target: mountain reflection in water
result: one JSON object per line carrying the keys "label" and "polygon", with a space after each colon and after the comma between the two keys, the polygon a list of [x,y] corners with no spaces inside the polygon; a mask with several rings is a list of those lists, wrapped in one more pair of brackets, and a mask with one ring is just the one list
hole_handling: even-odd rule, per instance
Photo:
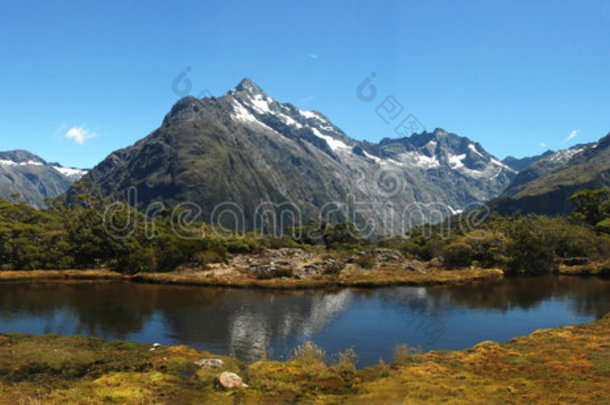
{"label": "mountain reflection in water", "polygon": [[218,353],[233,353],[245,360],[252,360],[265,352],[273,358],[285,358],[298,345],[310,340],[321,346],[330,354],[353,347],[359,356],[359,365],[373,364],[380,358],[390,361],[395,345],[404,343],[427,350],[464,348],[487,339],[505,341],[515,336],[530,333],[536,329],[589,321],[610,312],[610,280],[572,277],[542,277],[538,278],[509,278],[502,281],[455,286],[399,287],[380,289],[346,289],[335,291],[300,291],[296,292],[190,287],[116,282],[78,283],[20,283],[0,284],[0,332],[79,334],[98,336],[103,338],[167,344],[184,344]]}

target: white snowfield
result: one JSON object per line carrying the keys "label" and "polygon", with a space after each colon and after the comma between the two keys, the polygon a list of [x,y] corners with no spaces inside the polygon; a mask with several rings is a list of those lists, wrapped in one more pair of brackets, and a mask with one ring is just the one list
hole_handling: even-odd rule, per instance
{"label": "white snowfield", "polygon": [[[439,141],[433,139],[416,150],[410,150],[394,153],[390,157],[386,154],[379,156],[372,150],[363,150],[357,153],[353,150],[357,143],[351,140],[329,121],[315,111],[306,111],[280,103],[268,96],[250,89],[240,91],[234,89],[228,92],[230,97],[233,110],[231,115],[234,120],[260,126],[272,131],[275,135],[285,139],[283,134],[265,124],[271,116],[291,127],[298,129],[308,129],[317,137],[325,141],[330,149],[340,161],[353,168],[358,167],[364,170],[373,166],[388,168],[394,167],[400,170],[406,170],[415,169],[424,172],[444,167],[457,172],[461,175],[476,179],[489,178],[495,178],[504,171],[512,173],[516,171],[489,155],[479,150],[476,145],[472,143],[468,144],[465,153],[455,154],[450,153],[439,146]],[[477,168],[470,167],[464,162],[468,157],[478,162]],[[443,136],[449,135],[446,131],[439,130],[438,135]],[[482,170],[480,161],[485,162]]]}

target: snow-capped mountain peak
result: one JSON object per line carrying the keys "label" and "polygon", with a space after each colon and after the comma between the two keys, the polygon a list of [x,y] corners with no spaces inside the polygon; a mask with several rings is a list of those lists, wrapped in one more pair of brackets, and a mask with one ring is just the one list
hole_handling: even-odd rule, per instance
{"label": "snow-capped mountain peak", "polygon": [[55,197],[65,192],[73,182],[81,178],[88,171],[71,168],[66,168],[56,163],[50,163],[27,151],[19,150],[5,152],[0,152],[0,198],[10,200],[14,194],[20,195],[19,200],[24,201],[36,207],[44,207],[46,198]]}

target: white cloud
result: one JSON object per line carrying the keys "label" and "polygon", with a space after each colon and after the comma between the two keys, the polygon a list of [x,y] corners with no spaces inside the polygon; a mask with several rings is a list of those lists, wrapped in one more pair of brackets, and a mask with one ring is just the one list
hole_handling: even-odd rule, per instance
{"label": "white cloud", "polygon": [[310,58],[316,60],[314,59],[318,59],[319,55],[317,54],[313,54],[313,53],[309,55]]}
{"label": "white cloud", "polygon": [[89,131],[84,125],[79,127],[73,127],[68,130],[65,135],[66,139],[72,140],[78,144],[83,145],[86,141],[95,137],[99,134]]}
{"label": "white cloud", "polygon": [[541,142],[539,143],[540,147],[544,148],[548,145],[544,142]]}
{"label": "white cloud", "polygon": [[578,135],[580,131],[578,130],[572,130],[568,136],[562,141],[562,144],[567,142],[573,139]]}

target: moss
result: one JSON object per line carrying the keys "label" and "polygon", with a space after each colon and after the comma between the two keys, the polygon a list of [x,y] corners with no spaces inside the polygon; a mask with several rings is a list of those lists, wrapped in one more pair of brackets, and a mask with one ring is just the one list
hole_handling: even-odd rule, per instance
{"label": "moss", "polygon": [[[298,349],[291,360],[284,362],[261,360],[248,365],[231,357],[219,356],[226,362],[221,369],[193,369],[193,361],[212,355],[184,346],[162,347],[150,352],[150,345],[120,342],[105,342],[100,339],[82,337],[32,336],[22,334],[0,335],[0,403],[122,403],[132,404],[151,403],[330,403],[465,403],[608,403],[610,399],[607,389],[610,372],[610,314],[603,319],[588,324],[537,331],[529,336],[516,338],[505,344],[484,342],[464,351],[441,351],[416,354],[404,347],[400,351],[408,358],[390,366],[382,362],[372,367],[357,370],[353,351],[344,352],[333,361],[320,349],[309,343]],[[222,371],[233,371],[242,376],[249,387],[238,391],[222,391],[214,389],[213,376]]]}

